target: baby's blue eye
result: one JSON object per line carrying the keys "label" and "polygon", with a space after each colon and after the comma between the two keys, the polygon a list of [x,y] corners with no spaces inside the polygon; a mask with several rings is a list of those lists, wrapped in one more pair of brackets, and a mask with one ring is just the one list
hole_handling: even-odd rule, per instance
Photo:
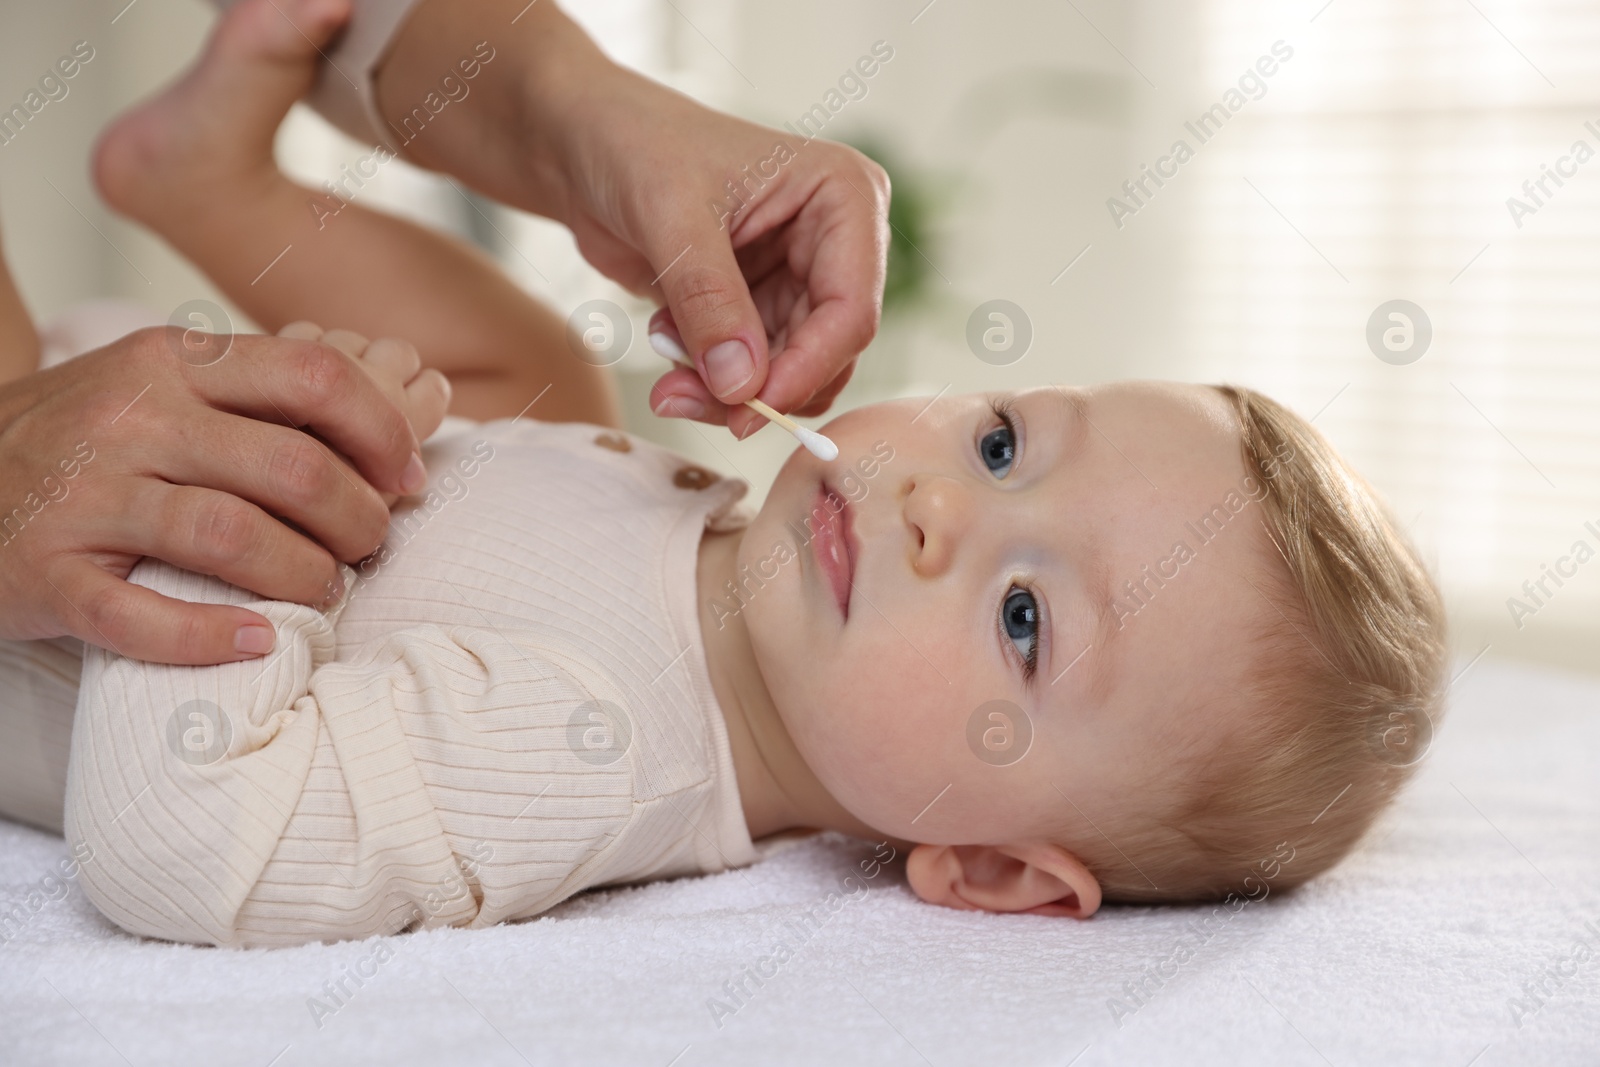
{"label": "baby's blue eye", "polygon": [[1038,610],[1034,595],[1026,590],[1013,586],[1006,596],[1002,609],[1002,622],[1006,635],[1013,641],[1024,661],[1026,674],[1031,676],[1037,662]]}
{"label": "baby's blue eye", "polygon": [[1014,457],[1015,449],[1014,432],[1009,424],[992,431],[983,437],[980,443],[979,450],[985,464],[991,472],[1003,479],[1009,471]]}

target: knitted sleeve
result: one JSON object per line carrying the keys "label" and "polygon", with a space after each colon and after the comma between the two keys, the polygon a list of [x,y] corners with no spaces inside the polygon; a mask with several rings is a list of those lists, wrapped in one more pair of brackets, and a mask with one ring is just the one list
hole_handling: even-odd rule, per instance
{"label": "knitted sleeve", "polygon": [[281,945],[391,933],[414,926],[481,925],[534,914],[603,879],[609,846],[623,833],[634,811],[633,755],[608,714],[607,680],[590,662],[530,631],[429,625],[400,629],[335,660],[333,624],[344,603],[325,613],[302,605],[263,600],[217,579],[145,559],[130,580],[184,601],[242,604],[272,620],[278,647],[264,658],[204,668],[143,663],[91,647],[86,654],[73,734],[64,820],[67,838],[89,848],[80,878],[89,897],[111,920],[134,933],[172,940],[234,946]]}

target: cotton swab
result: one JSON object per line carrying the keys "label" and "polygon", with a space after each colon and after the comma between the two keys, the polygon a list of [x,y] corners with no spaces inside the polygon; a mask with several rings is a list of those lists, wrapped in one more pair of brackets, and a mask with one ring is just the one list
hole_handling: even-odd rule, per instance
{"label": "cotton swab", "polygon": [[[803,426],[758,399],[752,398],[744,402],[746,406],[770,420],[794,436],[798,442],[812,454],[825,461],[833,462],[839,455],[837,446],[826,436]],[[682,347],[669,335],[663,332],[653,332],[648,335],[651,348],[659,355],[692,371],[698,373]]]}

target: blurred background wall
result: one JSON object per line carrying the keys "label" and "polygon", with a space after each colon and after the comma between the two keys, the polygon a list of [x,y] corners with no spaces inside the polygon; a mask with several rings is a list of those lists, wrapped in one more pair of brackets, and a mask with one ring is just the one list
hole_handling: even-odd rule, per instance
{"label": "blurred background wall", "polygon": [[[800,117],[880,40],[894,55],[826,128],[884,162],[895,182],[893,286],[881,335],[867,352],[841,407],[889,396],[1139,377],[1239,382],[1260,388],[1310,417],[1379,489],[1443,579],[1463,663],[1482,653],[1600,670],[1600,560],[1577,563],[1579,541],[1600,552],[1600,157],[1600,8],[1591,2],[1478,0],[1200,0],[1192,4],[1097,0],[851,0],[735,4],[727,0],[573,0],[565,5],[614,56],[708,103],[775,126]],[[165,82],[197,53],[213,14],[200,0],[28,3],[0,2],[0,102],[19,98],[75,41],[89,41],[96,57],[0,155],[0,233],[27,303],[42,320],[84,299],[118,295],[165,312],[194,297],[222,298],[156,238],[110,215],[96,200],[85,166],[97,130],[122,107]],[[661,367],[642,339],[650,308],[589,269],[561,227],[467,197],[450,185],[397,161],[363,192],[365,201],[453,231],[488,247],[520,282],[565,313],[593,297],[613,299],[634,315],[636,342],[619,366],[631,429],[751,481],[757,501],[791,445],[773,429],[738,444],[722,431],[653,419],[643,400]],[[299,108],[279,136],[279,159],[298,177],[318,185],[364,150]],[[979,359],[966,339],[973,311],[988,300],[1009,300],[1032,335],[1027,348]],[[1380,307],[1408,300],[1404,322]]]}

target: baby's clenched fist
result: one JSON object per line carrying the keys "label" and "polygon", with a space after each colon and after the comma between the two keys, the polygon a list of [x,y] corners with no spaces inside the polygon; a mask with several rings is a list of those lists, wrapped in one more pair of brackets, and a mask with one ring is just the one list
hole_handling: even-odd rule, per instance
{"label": "baby's clenched fist", "polygon": [[[319,341],[346,353],[361,367],[406,416],[418,441],[424,440],[437,429],[447,411],[451,395],[451,387],[447,378],[435,369],[422,367],[419,353],[411,343],[393,338],[382,338],[371,341],[352,331],[340,329],[324,331],[314,323],[299,320],[282,328],[277,336],[297,339]],[[386,504],[392,505],[400,497],[391,493],[380,493]]]}

